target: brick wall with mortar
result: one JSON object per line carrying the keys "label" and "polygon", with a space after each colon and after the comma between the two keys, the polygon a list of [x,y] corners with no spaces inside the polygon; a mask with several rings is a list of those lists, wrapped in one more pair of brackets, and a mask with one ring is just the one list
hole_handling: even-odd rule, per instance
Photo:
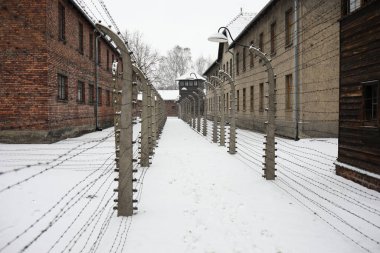
{"label": "brick wall with mortar", "polygon": [[[6,76],[18,76],[19,80],[9,79],[5,84],[11,87],[19,87],[12,90],[7,88],[7,104],[15,110],[9,110],[1,104],[2,114],[6,116],[7,122],[2,121],[0,139],[4,142],[50,142],[71,136],[75,136],[95,129],[94,103],[89,104],[89,84],[95,85],[95,52],[91,60],[90,55],[89,35],[93,33],[93,47],[95,51],[95,38],[94,28],[77,8],[69,0],[55,1],[38,1],[39,5],[32,9],[27,24],[30,26],[26,32],[16,15],[24,16],[30,9],[29,1],[22,1],[18,4],[11,2],[4,5],[9,9],[1,11],[9,14],[4,20],[14,26],[13,30],[21,30],[20,34],[14,35],[15,39],[6,37],[7,43],[1,42],[1,49],[14,48],[18,52],[29,49],[24,56],[33,59],[32,65],[29,61],[24,64],[23,58],[18,56],[11,59]],[[112,96],[112,77],[111,73],[112,55],[117,59],[117,53],[104,39],[100,39],[101,65],[99,69],[99,86],[102,92],[101,97],[102,102],[99,106],[99,127],[106,127],[112,125],[113,119]],[[68,85],[68,98],[65,102],[58,100],[58,73],[67,75]],[[65,6],[65,29],[66,41],[61,41],[58,37],[58,2]],[[77,85],[78,81],[84,82],[85,90],[84,104],[77,101]],[[79,23],[83,23],[83,53],[79,52]],[[110,95],[110,101],[107,105],[107,90]],[[0,34],[4,37],[7,31],[2,30]],[[24,41],[24,44],[14,42],[19,40]],[[107,69],[107,50],[109,60]],[[1,89],[5,89],[3,84]],[[6,71],[2,68],[2,72]]]}

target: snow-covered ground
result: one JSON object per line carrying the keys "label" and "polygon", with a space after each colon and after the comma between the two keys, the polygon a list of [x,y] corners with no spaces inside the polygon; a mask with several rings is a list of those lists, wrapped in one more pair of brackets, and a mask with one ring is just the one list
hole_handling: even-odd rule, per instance
{"label": "snow-covered ground", "polygon": [[227,154],[227,148],[210,143],[211,130],[206,138],[178,119],[169,118],[159,141],[151,168],[138,168],[136,188],[140,190],[134,198],[140,199],[138,212],[131,218],[118,218],[113,210],[116,184],[114,179],[114,140],[112,128],[52,144],[36,145],[18,145],[0,144],[0,204],[0,252],[129,252],[134,253],[167,252],[272,252],[276,253],[305,252],[380,252],[380,194],[365,188],[335,175],[333,163],[337,153],[337,139],[307,139],[296,142],[277,137],[277,178],[273,181],[266,181],[262,176],[263,135],[243,130],[238,131],[238,153],[234,155]]}

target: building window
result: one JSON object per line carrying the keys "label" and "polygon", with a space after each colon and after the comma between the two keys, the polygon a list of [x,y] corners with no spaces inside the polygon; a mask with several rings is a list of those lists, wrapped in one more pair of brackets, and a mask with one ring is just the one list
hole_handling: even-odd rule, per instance
{"label": "building window", "polygon": [[240,102],[239,104],[240,100],[240,94],[239,90],[237,90],[236,95],[236,103],[237,111],[241,110],[240,109]]}
{"label": "building window", "polygon": [[259,48],[261,52],[264,52],[264,36],[263,31],[261,34],[260,32],[259,39]]}
{"label": "building window", "polygon": [[379,81],[371,81],[369,82],[364,82],[362,83],[363,87],[363,118],[365,122],[365,124],[376,125],[376,127],[379,123],[379,104],[380,88]]}
{"label": "building window", "polygon": [[78,44],[79,42],[78,49],[79,53],[83,54],[83,47],[84,49],[83,40],[83,24],[79,22],[78,25]]}
{"label": "building window", "polygon": [[243,56],[242,62],[243,60],[243,72],[246,71],[246,49],[244,46],[243,51],[243,55],[242,58]]}
{"label": "building window", "polygon": [[[253,68],[254,66],[254,53],[251,51],[249,52],[250,56],[250,68]],[[250,44],[252,46],[254,42],[255,41],[251,41]]]}
{"label": "building window", "polygon": [[110,106],[111,102],[111,99],[110,90],[106,90],[106,105],[109,106]]}
{"label": "building window", "polygon": [[285,47],[292,45],[293,35],[293,12],[291,8],[285,13]]}
{"label": "building window", "polygon": [[89,35],[89,57],[92,61],[93,58],[94,50],[94,37],[92,32],[90,32]]}
{"label": "building window", "polygon": [[229,62],[227,60],[226,65],[226,73],[230,72],[229,71]]}
{"label": "building window", "polygon": [[230,75],[232,78],[233,74],[233,69],[232,71],[233,67],[232,59],[230,59]]}
{"label": "building window", "polygon": [[373,1],[374,0],[344,0],[344,4],[342,4],[342,11],[343,15],[346,15],[351,13],[364,6],[369,3]]}
{"label": "building window", "polygon": [[254,86],[250,86],[250,112],[253,112],[254,110]]}
{"label": "building window", "polygon": [[102,88],[98,87],[98,95],[97,93],[98,99],[98,105],[102,105]]}
{"label": "building window", "polygon": [[109,54],[109,50],[107,48],[107,53],[106,58],[107,62],[106,69],[108,72],[110,69],[110,64],[109,60],[110,60]]}
{"label": "building window", "polygon": [[288,110],[292,110],[292,96],[293,90],[292,92],[293,87],[293,83],[292,76],[291,74],[285,76],[285,109]]}
{"label": "building window", "polygon": [[243,111],[247,110],[246,109],[246,88],[243,88],[243,98],[241,99],[243,99],[242,103],[243,107]]}
{"label": "building window", "polygon": [[227,108],[226,103],[226,94],[223,94],[223,110],[225,113],[226,110],[226,106]]}
{"label": "building window", "polygon": [[264,85],[265,84],[261,83],[259,85],[259,111],[262,112],[264,111]]}
{"label": "building window", "polygon": [[58,74],[58,100],[68,100],[68,80],[67,76],[61,75],[63,74]]}
{"label": "building window", "polygon": [[271,44],[271,49],[270,51],[272,55],[276,53],[276,48],[275,50],[276,44],[276,22],[274,22],[271,24],[270,33],[271,41],[269,42],[271,42],[270,46]]}
{"label": "building window", "polygon": [[97,54],[98,64],[100,67],[101,61],[101,43],[99,39],[98,44],[98,50]]}
{"label": "building window", "polygon": [[348,9],[349,13],[350,13],[358,9],[359,7],[360,9],[361,3],[362,0],[350,0],[346,2],[348,3]]}
{"label": "building window", "polygon": [[59,1],[58,6],[58,39],[64,41],[65,41],[65,8]]}
{"label": "building window", "polygon": [[80,81],[78,81],[77,86],[77,102],[80,103],[84,103],[85,101],[85,89],[84,82]]}
{"label": "building window", "polygon": [[236,53],[236,64],[235,62],[236,68],[236,75],[239,75],[239,53]]}
{"label": "building window", "polygon": [[229,102],[229,93],[226,93],[226,100],[227,112],[229,112],[230,105]]}
{"label": "building window", "polygon": [[221,96],[218,96],[218,110],[220,113],[221,109]]}
{"label": "building window", "polygon": [[94,85],[93,84],[89,84],[89,90],[88,94],[89,92],[88,102],[89,104],[93,104],[95,99],[94,89]]}

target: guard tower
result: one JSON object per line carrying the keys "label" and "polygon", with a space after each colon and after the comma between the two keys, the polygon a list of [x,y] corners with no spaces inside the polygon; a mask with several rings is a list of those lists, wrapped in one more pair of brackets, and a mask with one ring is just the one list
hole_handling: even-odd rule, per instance
{"label": "guard tower", "polygon": [[205,80],[200,74],[192,72],[190,72],[186,74],[175,80],[178,81],[178,85],[180,93],[180,100],[184,99],[186,97],[194,92],[198,92],[198,88],[202,89],[203,91],[204,87],[204,84]]}

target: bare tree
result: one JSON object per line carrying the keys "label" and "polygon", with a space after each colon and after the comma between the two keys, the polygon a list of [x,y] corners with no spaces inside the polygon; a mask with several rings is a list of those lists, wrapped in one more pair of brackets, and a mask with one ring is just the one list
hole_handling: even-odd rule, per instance
{"label": "bare tree", "polygon": [[136,62],[138,66],[147,76],[151,80],[153,84],[157,83],[159,79],[158,71],[159,63],[161,59],[160,55],[159,55],[158,51],[154,50],[150,45],[144,42],[142,33],[138,31],[134,31],[132,32],[126,31],[125,36],[127,39],[129,47],[133,52]]}
{"label": "bare tree", "polygon": [[168,51],[167,56],[161,58],[161,61],[159,67],[160,80],[159,81],[159,87],[162,89],[177,89],[177,83],[175,80],[179,77],[184,74],[190,69],[191,65],[191,50],[188,48],[183,48],[177,45],[172,49]]}
{"label": "bare tree", "polygon": [[202,56],[201,56],[197,58],[194,63],[194,67],[196,72],[202,75],[207,68],[211,65],[212,61],[212,59],[210,57],[206,58]]}

